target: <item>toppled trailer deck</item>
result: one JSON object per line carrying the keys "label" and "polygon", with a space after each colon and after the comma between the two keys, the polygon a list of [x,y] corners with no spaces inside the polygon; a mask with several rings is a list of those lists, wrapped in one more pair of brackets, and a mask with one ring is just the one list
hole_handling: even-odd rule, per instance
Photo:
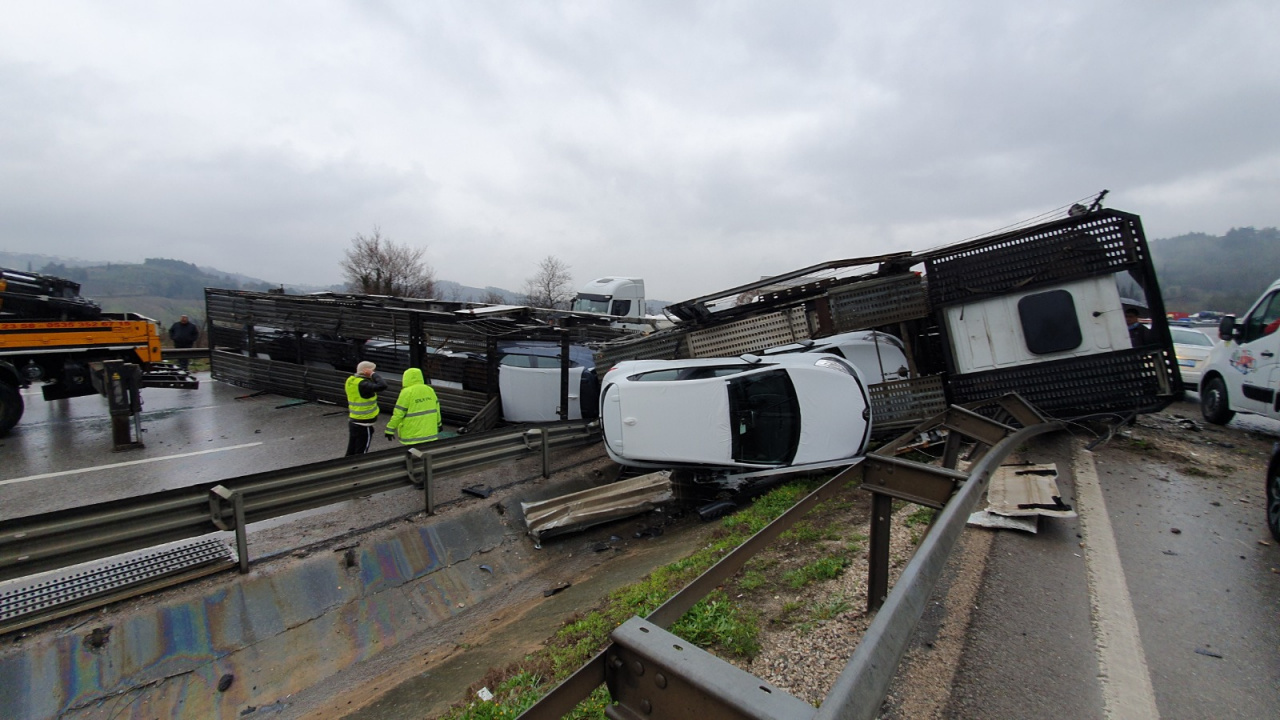
{"label": "toppled trailer deck", "polygon": [[[627,333],[603,323],[597,316],[520,307],[353,295],[288,296],[209,289],[206,294],[215,379],[298,397],[342,402],[341,379],[359,360],[370,359],[392,373],[418,366],[440,394],[446,419],[470,429],[485,429],[503,421],[497,375],[500,339],[572,344],[593,349],[596,367],[605,370],[622,360],[733,357],[856,331],[876,331],[900,338],[909,366],[904,376],[891,367],[881,372],[899,379],[870,384],[873,430],[881,435],[907,428],[953,404],[966,404],[1016,392],[1055,418],[1106,415],[1118,419],[1163,408],[1183,391],[1154,268],[1138,215],[1100,208],[1096,207],[1036,225],[922,253],[905,252],[827,262],[671,305],[665,311],[676,323],[657,332]],[[1135,346],[1123,319],[1120,286],[1142,299],[1154,320],[1150,337]],[[562,353],[561,413],[579,387],[569,381],[570,352]],[[394,386],[379,399],[385,410],[394,402]]]}

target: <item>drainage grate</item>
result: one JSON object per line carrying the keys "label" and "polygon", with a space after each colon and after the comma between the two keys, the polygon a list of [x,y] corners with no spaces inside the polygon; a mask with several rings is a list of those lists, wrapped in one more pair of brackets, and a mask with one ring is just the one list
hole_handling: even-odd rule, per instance
{"label": "drainage grate", "polygon": [[59,607],[84,601],[211,563],[231,561],[231,552],[227,545],[215,538],[150,552],[121,561],[105,563],[86,569],[72,572],[64,571],[37,581],[19,582],[15,587],[0,592],[0,625],[37,613],[44,613]]}

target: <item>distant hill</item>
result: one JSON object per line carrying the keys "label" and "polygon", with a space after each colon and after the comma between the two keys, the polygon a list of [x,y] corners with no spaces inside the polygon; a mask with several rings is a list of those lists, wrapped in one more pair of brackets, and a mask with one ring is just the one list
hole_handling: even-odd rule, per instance
{"label": "distant hill", "polygon": [[1192,312],[1211,310],[1233,313],[1238,316],[1246,312],[1261,292],[1280,276],[1280,230],[1274,227],[1259,229],[1247,227],[1230,229],[1224,236],[1195,233],[1164,239],[1149,240],[1149,244],[1166,310]]}
{"label": "distant hill", "polygon": [[[343,285],[321,286],[274,284],[252,277],[170,259],[148,258],[142,264],[78,260],[30,253],[0,252],[0,267],[61,277],[81,283],[81,296],[95,300],[106,312],[134,312],[157,320],[166,327],[185,313],[204,326],[204,287],[212,287],[262,292],[283,287],[289,295],[325,291],[344,292]],[[477,288],[450,281],[437,281],[439,299],[464,302],[480,302],[501,297],[501,302],[517,304],[522,300],[520,294],[494,287]]]}

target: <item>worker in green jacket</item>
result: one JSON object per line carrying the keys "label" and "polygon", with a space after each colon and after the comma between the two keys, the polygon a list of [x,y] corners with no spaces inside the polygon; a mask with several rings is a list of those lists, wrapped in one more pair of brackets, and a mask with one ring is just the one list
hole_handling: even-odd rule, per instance
{"label": "worker in green jacket", "polygon": [[402,445],[415,445],[437,439],[441,424],[440,407],[435,391],[424,382],[422,371],[417,368],[410,368],[403,374],[403,385],[395,406],[391,419],[388,423],[385,434],[388,441],[393,439],[397,431]]}

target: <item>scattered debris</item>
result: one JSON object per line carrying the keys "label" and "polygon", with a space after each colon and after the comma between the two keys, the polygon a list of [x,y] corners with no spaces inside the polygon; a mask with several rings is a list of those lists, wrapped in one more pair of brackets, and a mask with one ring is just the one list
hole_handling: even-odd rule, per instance
{"label": "scattered debris", "polygon": [[94,650],[99,650],[107,644],[113,626],[108,625],[102,627],[94,628],[84,639],[85,644]]}
{"label": "scattered debris", "polygon": [[1195,653],[1218,659],[1223,659],[1224,656],[1222,654],[1203,648],[1196,647]]}
{"label": "scattered debris", "polygon": [[1170,550],[1165,550],[1164,549],[1163,554],[1171,556],[1177,556],[1178,554],[1177,552]]}
{"label": "scattered debris", "polygon": [[658,526],[651,526],[642,529],[634,533],[634,538],[657,537],[663,535],[664,529]]}
{"label": "scattered debris", "polygon": [[1032,533],[1038,533],[1038,514],[1027,517],[1011,517],[994,513],[988,510],[983,510],[972,513],[967,521],[969,525],[994,529],[1004,529],[1017,530]]}
{"label": "scattered debris", "polygon": [[482,687],[476,692],[477,696],[483,701],[488,702],[493,700],[494,696],[490,690],[486,687]]}
{"label": "scattered debris", "polygon": [[494,572],[491,566],[483,564],[479,566],[479,570],[485,571],[491,574]]}
{"label": "scattered debris", "polygon": [[591,546],[591,550],[598,553],[603,552],[609,550],[611,546],[606,542],[601,541],[595,543]]}
{"label": "scattered debris", "polygon": [[542,501],[521,503],[529,533],[536,543],[546,536],[580,530],[602,523],[654,510],[656,506],[672,499],[673,495],[669,471],[660,471]]}
{"label": "scattered debris", "polygon": [[719,500],[697,508],[697,512],[701,520],[706,521],[716,519],[728,514],[737,508],[736,504],[728,500]]}
{"label": "scattered debris", "polygon": [[218,692],[225,692],[230,688],[234,681],[234,675],[228,672],[221,677],[217,685]]}
{"label": "scattered debris", "polygon": [[1178,528],[1174,527],[1176,528],[1171,528],[1170,531],[1173,534],[1181,534],[1182,530]]}
{"label": "scattered debris", "polygon": [[568,582],[564,582],[557,586],[544,591],[544,597],[549,597],[558,593],[566,589],[572,585]]}
{"label": "scattered debris", "polygon": [[486,485],[478,484],[462,488],[462,493],[468,495],[479,498],[485,499],[491,496],[493,491]]}

